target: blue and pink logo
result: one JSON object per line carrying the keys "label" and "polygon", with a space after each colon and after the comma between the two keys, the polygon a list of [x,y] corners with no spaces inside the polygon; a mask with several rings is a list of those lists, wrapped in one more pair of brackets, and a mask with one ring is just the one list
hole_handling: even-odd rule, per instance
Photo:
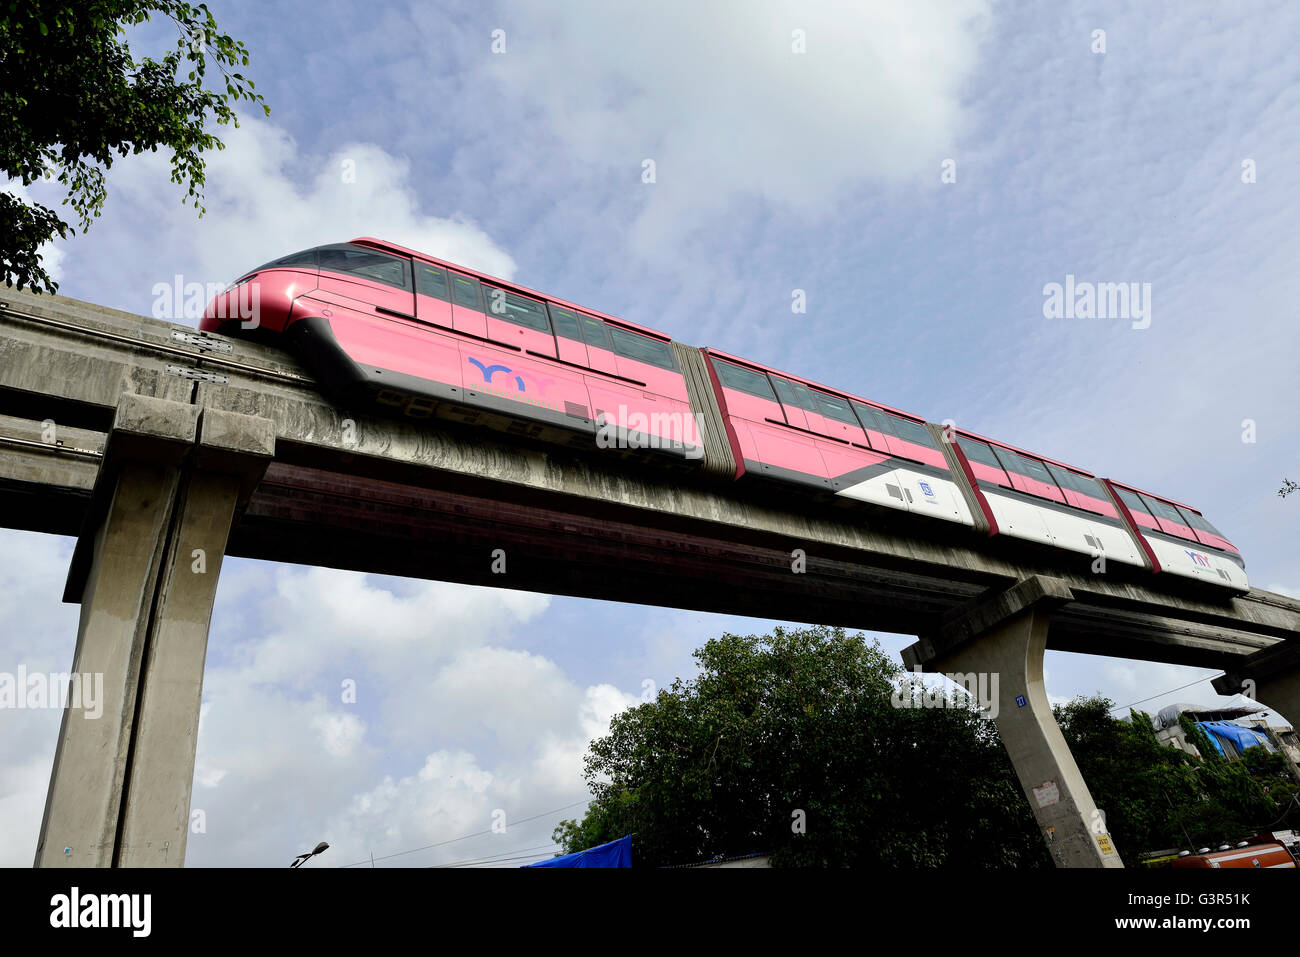
{"label": "blue and pink logo", "polygon": [[[508,367],[503,365],[497,364],[486,366],[474,357],[467,357],[469,362],[477,367],[481,372],[486,383],[491,384],[494,375],[498,372],[503,372],[509,375],[513,371]],[[521,375],[515,375],[515,384],[520,392],[526,392],[524,380]]]}

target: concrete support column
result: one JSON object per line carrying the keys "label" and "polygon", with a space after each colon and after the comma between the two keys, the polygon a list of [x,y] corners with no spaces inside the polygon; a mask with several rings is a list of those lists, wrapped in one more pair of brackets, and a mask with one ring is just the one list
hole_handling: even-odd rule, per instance
{"label": "concrete support column", "polygon": [[1052,713],[1042,677],[1050,611],[1072,598],[1068,588],[1057,580],[1034,577],[988,600],[983,600],[947,622],[937,635],[926,638],[903,652],[907,666],[948,674],[988,674],[988,688],[997,677],[996,725],[1051,854],[1059,867],[1119,868],[1124,866]]}
{"label": "concrete support column", "polygon": [[74,671],[103,677],[102,713],[93,719],[83,708],[65,708],[36,856],[36,866],[179,866],[183,863],[208,625],[227,536],[237,508],[259,479],[274,450],[274,433],[268,420],[127,393],[119,404],[83,533],[74,554],[64,599],[82,603]]}

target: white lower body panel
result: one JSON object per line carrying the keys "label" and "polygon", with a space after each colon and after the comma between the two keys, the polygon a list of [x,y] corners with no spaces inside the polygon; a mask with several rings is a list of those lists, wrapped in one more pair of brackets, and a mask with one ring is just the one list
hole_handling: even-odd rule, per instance
{"label": "white lower body panel", "polygon": [[999,533],[1064,549],[1113,562],[1140,567],[1146,566],[1139,545],[1126,529],[1090,518],[1086,512],[1071,512],[1032,503],[1021,498],[986,489],[981,489],[997,521]]}
{"label": "white lower body panel", "polygon": [[974,527],[975,522],[960,491],[952,481],[902,467],[882,472],[866,480],[839,490],[837,494],[851,498]]}
{"label": "white lower body panel", "polygon": [[1245,571],[1240,566],[1216,552],[1200,548],[1195,542],[1176,543],[1151,535],[1146,538],[1162,568],[1166,572],[1202,581],[1206,583],[1241,591],[1248,591],[1250,587]]}

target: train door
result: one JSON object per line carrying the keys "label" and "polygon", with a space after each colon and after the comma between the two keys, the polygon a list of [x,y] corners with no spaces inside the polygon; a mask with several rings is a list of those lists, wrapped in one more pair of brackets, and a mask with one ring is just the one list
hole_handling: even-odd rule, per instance
{"label": "train door", "polygon": [[487,337],[527,353],[556,357],[556,345],[544,302],[496,287],[484,284],[483,291],[485,297]]}
{"label": "train door", "polygon": [[613,344],[607,327],[603,321],[580,313],[583,334],[585,341],[589,367],[595,370],[616,376],[618,373]]}
{"label": "train door", "polygon": [[1139,547],[1098,481],[1093,478],[1051,463],[1045,463],[1048,470],[1056,480],[1066,498],[1067,503],[1079,511],[1079,532],[1084,536],[1083,543],[1107,559],[1137,566],[1145,565]]}
{"label": "train door", "polygon": [[579,312],[579,322],[584,340],[588,367],[596,373],[585,377],[594,415],[598,421],[610,422],[620,428],[626,429],[629,418],[636,407],[636,398],[640,396],[639,386],[622,380],[619,373],[608,328],[602,320]]}
{"label": "train door", "polygon": [[816,390],[808,390],[815,405],[814,411],[806,413],[806,418],[813,430],[833,440],[820,442],[819,447],[830,478],[834,480],[857,470],[870,461],[870,455],[862,447],[867,445],[867,437],[848,400]]}
{"label": "train door", "polygon": [[764,422],[755,425],[753,432],[764,462],[772,463],[796,476],[807,476],[816,485],[828,487],[831,474],[809,429],[807,414],[814,404],[807,389],[776,375],[770,375],[769,379],[774,387],[785,421],[791,428],[785,428],[779,423]]}
{"label": "train door", "polygon": [[581,328],[581,323],[576,313],[569,309],[549,304],[551,323],[555,333],[558,358],[564,361],[585,367],[589,365],[588,354]]}
{"label": "train door", "polygon": [[416,261],[414,265],[416,300],[416,315],[421,321],[450,329],[454,328],[452,316],[452,307],[448,273],[442,266]]}
{"label": "train door", "polygon": [[[766,373],[726,361],[710,354],[708,359],[716,375],[726,416],[740,446],[746,470],[755,473],[778,474],[782,471],[795,469],[802,460],[807,460],[806,442],[803,437],[789,429],[785,420],[785,412]],[[819,472],[816,478],[819,482],[825,476]]]}
{"label": "train door", "polygon": [[454,330],[482,339],[487,337],[486,319],[484,312],[482,287],[477,279],[453,272],[449,274],[452,300],[451,309]]}
{"label": "train door", "polygon": [[814,408],[812,396],[806,388],[778,376],[772,376],[771,378],[784,412],[787,424],[806,431],[813,431],[806,414]]}
{"label": "train door", "polygon": [[932,517],[973,525],[973,520],[963,497],[953,481],[945,459],[933,436],[923,423],[875,408],[874,419],[883,430],[883,437],[894,459],[895,473],[906,498],[909,510]]}
{"label": "train door", "polygon": [[875,408],[851,400],[851,405],[864,431],[865,444],[870,447],[870,464],[865,468],[859,470],[860,479],[857,484],[841,490],[839,494],[896,508],[907,510],[909,493],[905,489],[906,480],[899,475],[895,467],[899,462],[889,447],[887,439],[888,426]]}
{"label": "train door", "polygon": [[997,522],[1000,533],[1032,541],[1051,544],[1053,540],[1038,508],[1023,494],[1016,489],[1010,472],[1001,454],[1006,450],[996,449],[990,444],[962,435],[957,442],[967,459]]}

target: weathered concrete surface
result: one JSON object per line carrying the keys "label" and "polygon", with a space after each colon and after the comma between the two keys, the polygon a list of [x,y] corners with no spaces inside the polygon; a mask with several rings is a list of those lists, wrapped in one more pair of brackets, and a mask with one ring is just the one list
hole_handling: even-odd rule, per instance
{"label": "weathered concrete surface", "polygon": [[101,716],[90,720],[74,709],[65,710],[36,858],[37,866],[180,866],[184,861],[201,689],[210,614],[227,537],[239,502],[256,484],[274,453],[274,433],[267,421],[131,393],[122,395],[87,515],[89,523],[78,542],[64,597],[83,605],[73,670],[102,675],[105,693]]}
{"label": "weathered concrete surface", "polygon": [[84,675],[103,675],[102,714],[92,718],[85,708],[64,710],[36,857],[37,866],[110,866],[114,863],[123,788],[128,769],[141,670],[150,626],[150,615],[166,550],[165,542],[179,486],[183,450],[195,439],[198,411],[195,407],[129,395],[122,396],[115,422],[122,427],[109,441],[111,466],[100,472],[89,523],[78,543],[79,569],[75,597],[82,605],[72,672]]}
{"label": "weathered concrete surface", "polygon": [[978,687],[994,688],[992,676],[997,676],[997,711],[994,719],[1027,799],[1054,860],[1061,867],[1123,868],[1123,864],[1053,715],[1042,678],[1050,609],[1072,600],[1068,588],[1052,580],[1030,579],[972,606],[965,614],[948,621],[939,634],[921,643],[937,651],[928,668],[941,673],[981,674],[989,677]]}

